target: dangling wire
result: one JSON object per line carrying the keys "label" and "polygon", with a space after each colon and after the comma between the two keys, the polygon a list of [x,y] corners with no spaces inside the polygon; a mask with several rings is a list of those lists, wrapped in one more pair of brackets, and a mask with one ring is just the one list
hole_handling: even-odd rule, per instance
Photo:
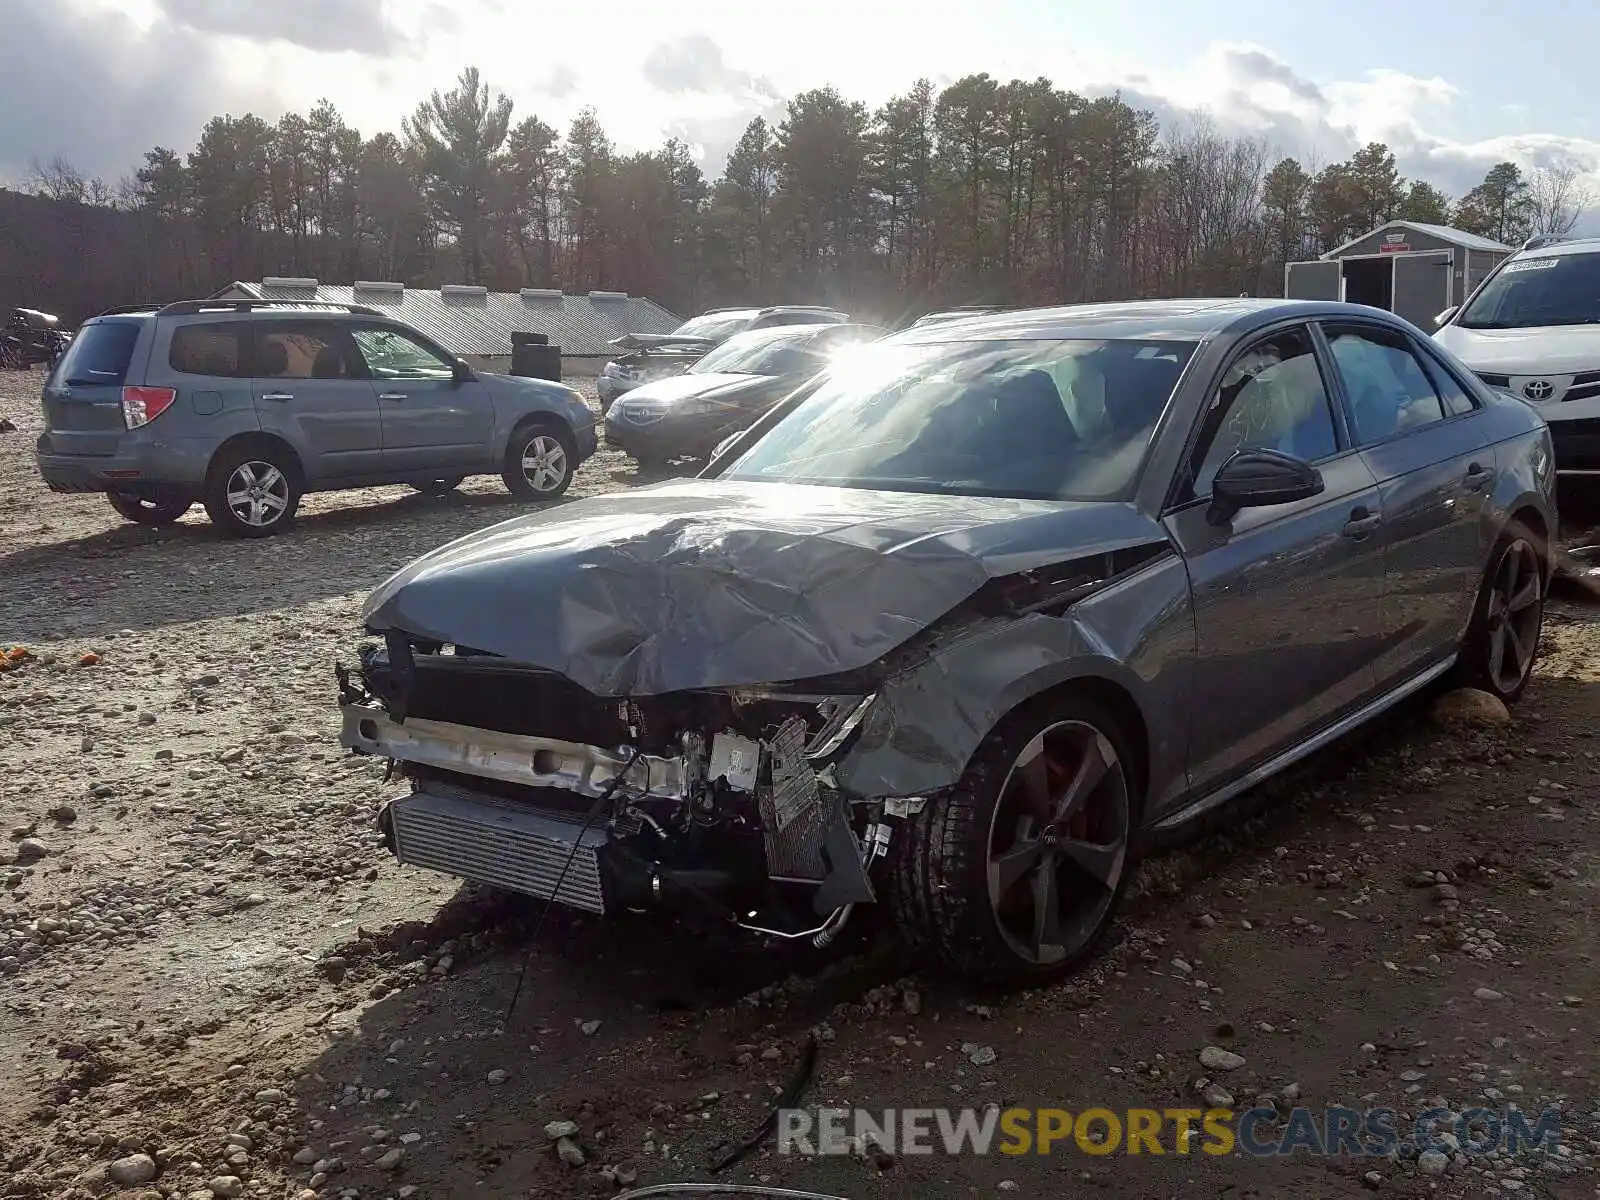
{"label": "dangling wire", "polygon": [[609,782],[591,806],[566,858],[552,890],[530,936],[528,950],[518,974],[516,985],[504,1019],[509,1021],[516,1008],[542,927],[555,904],[565,878],[582,845],[583,837],[623,783],[628,773],[643,754],[637,746],[628,761]]}

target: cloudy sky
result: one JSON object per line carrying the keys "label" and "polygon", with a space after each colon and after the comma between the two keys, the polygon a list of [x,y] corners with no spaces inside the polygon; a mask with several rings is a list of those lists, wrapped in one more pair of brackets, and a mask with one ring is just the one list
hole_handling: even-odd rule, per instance
{"label": "cloudy sky", "polygon": [[32,160],[63,154],[83,170],[115,180],[155,143],[187,150],[212,113],[253,111],[269,119],[327,96],[364,133],[396,128],[421,97],[472,63],[518,106],[560,127],[584,104],[594,104],[611,136],[624,148],[643,148],[673,133],[695,145],[712,173],[751,115],[778,114],[787,95],[827,83],[874,106],[925,74],[939,83],[981,70],[1004,79],[1045,75],[1065,87],[1096,93],[1114,90],[1164,116],[1204,109],[1227,131],[1267,135],[1285,151],[1325,163],[1372,139],[1391,144],[1406,175],[1427,178],[1458,196],[1502,157],[1533,165],[1563,157],[1600,169],[1600,118],[1593,101],[1593,47],[1600,43],[1600,6],[1589,0],[1347,0],[1336,6],[1281,0],[1151,0],[1123,5],[1097,0],[809,0],[801,5],[703,0],[596,0],[574,5],[506,0],[8,0],[0,60],[0,181],[22,182]]}

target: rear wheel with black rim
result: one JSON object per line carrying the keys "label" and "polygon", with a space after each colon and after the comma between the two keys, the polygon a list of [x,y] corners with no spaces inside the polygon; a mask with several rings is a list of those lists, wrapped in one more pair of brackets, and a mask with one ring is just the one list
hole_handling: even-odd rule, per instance
{"label": "rear wheel with black rim", "polygon": [[536,421],[519,426],[508,441],[502,475],[503,483],[513,495],[528,500],[553,499],[563,494],[570,484],[576,461],[576,445],[569,429],[548,421]]}
{"label": "rear wheel with black rim", "polygon": [[131,493],[108,492],[107,499],[114,511],[126,520],[149,526],[165,526],[177,522],[193,505],[193,495],[175,495],[148,497]]}
{"label": "rear wheel with black rim", "polygon": [[1537,537],[1521,526],[1513,526],[1500,537],[1476,602],[1473,617],[1458,655],[1458,682],[1490,692],[1509,705],[1521,697],[1531,676],[1542,628],[1544,601],[1548,583]]}
{"label": "rear wheel with black rim", "polygon": [[265,537],[281,532],[292,523],[301,495],[298,470],[279,450],[267,447],[249,447],[227,452],[215,461],[210,472],[203,501],[210,520],[225,533],[245,537]]}
{"label": "rear wheel with black rim", "polygon": [[958,783],[908,820],[894,842],[892,892],[896,919],[913,943],[928,950],[947,967],[970,977],[1022,984],[1047,983],[1069,974],[1093,955],[1109,931],[1132,872],[1132,846],[1142,801],[1143,770],[1117,720],[1092,698],[1068,694],[1048,697],[1020,707],[982,741]]}

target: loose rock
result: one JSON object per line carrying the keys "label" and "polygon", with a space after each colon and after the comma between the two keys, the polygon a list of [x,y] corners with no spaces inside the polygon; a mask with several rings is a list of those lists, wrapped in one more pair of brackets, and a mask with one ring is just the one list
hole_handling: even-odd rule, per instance
{"label": "loose rock", "polygon": [[557,1145],[557,1153],[560,1160],[568,1166],[574,1168],[580,1168],[586,1164],[586,1155],[580,1146],[571,1138],[565,1137],[558,1140]]}
{"label": "loose rock", "polygon": [[1430,716],[1436,723],[1448,728],[1491,727],[1508,725],[1512,719],[1509,710],[1500,699],[1484,691],[1469,688],[1452,691],[1440,697],[1432,705]]}
{"label": "loose rock", "polygon": [[116,1160],[107,1167],[106,1176],[112,1182],[122,1186],[137,1186],[153,1180],[158,1172],[157,1164],[149,1155],[138,1153]]}
{"label": "loose rock", "polygon": [[1433,1175],[1443,1174],[1449,1166],[1449,1157],[1445,1152],[1435,1149],[1429,1149],[1419,1154],[1416,1163],[1418,1169],[1422,1174]]}
{"label": "loose rock", "polygon": [[1199,1055],[1200,1064],[1210,1070],[1225,1071],[1236,1070],[1244,1065],[1246,1060],[1240,1055],[1213,1045],[1208,1045],[1202,1049]]}
{"label": "loose rock", "polygon": [[961,1051],[974,1066],[983,1067],[991,1065],[998,1060],[998,1052],[991,1046],[972,1043],[964,1043],[961,1047]]}
{"label": "loose rock", "polygon": [[398,1169],[404,1161],[405,1153],[403,1149],[397,1147],[389,1150],[380,1156],[373,1164],[377,1169],[385,1171],[393,1171]]}

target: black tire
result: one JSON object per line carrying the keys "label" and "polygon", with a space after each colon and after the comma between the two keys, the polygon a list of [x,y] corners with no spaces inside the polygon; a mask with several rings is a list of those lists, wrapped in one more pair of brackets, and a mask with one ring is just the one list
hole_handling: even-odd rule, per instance
{"label": "black tire", "polygon": [[[521,500],[549,500],[560,496],[568,489],[576,466],[576,444],[570,429],[558,421],[550,419],[533,419],[518,426],[508,440],[503,461],[502,479],[508,491]],[[547,468],[557,464],[551,453],[551,446],[560,448],[559,475],[552,481],[548,475],[524,467],[524,461],[530,457],[543,457]]]}
{"label": "black tire", "polygon": [[[1542,629],[1544,603],[1550,582],[1545,566],[1541,538],[1520,525],[1512,524],[1499,537],[1474,606],[1473,615],[1459,651],[1453,683],[1486,691],[1510,705],[1521,697],[1529,683]],[[1514,669],[1507,669],[1507,655],[1518,652]]]}
{"label": "black tire", "polygon": [[[281,448],[265,445],[247,446],[225,451],[213,460],[202,499],[211,522],[225,534],[242,537],[266,537],[282,532],[291,526],[302,495],[302,484],[298,465]],[[245,470],[255,482],[254,488],[246,487]]]}
{"label": "black tire", "polygon": [[164,496],[152,500],[132,493],[110,492],[105,495],[112,508],[126,520],[148,526],[167,526],[176,522],[189,511],[194,501],[192,496]]}
{"label": "black tire", "polygon": [[458,489],[464,481],[465,476],[457,476],[416,483],[409,485],[420,494],[438,497],[449,495]]}
{"label": "black tire", "polygon": [[[928,800],[922,812],[903,822],[891,845],[890,904],[897,925],[914,949],[928,952],[941,965],[974,980],[1030,986],[1050,983],[1075,971],[1097,951],[1111,928],[1132,873],[1143,797],[1145,766],[1135,756],[1132,742],[1113,715],[1089,696],[1060,691],[1027,703],[1015,710],[981,742],[956,786]],[[1120,790],[1120,830],[1104,824],[1098,837],[1112,837],[1104,845],[1076,832],[1063,835],[1047,824],[1034,841],[1022,837],[1022,806],[1014,806],[1017,788],[1026,793],[1026,772],[1017,770],[1019,757],[1039,738],[1067,737],[1069,733],[1115,755],[1118,784],[1109,773],[1089,788],[1081,815],[1090,820],[1112,791]],[[1046,871],[1069,904],[1076,898],[1084,905],[1069,931],[1060,929],[1034,957],[1019,940],[1017,927],[1000,914],[1026,882],[1030,904]],[[1048,845],[1051,859],[1015,877],[998,902],[991,901],[991,855],[996,833],[1014,820],[1015,837],[999,857],[1015,857],[1025,844]],[[1068,847],[1107,849],[1119,843],[1109,885],[1081,870]],[[1059,766],[1047,753],[1040,778]]]}

